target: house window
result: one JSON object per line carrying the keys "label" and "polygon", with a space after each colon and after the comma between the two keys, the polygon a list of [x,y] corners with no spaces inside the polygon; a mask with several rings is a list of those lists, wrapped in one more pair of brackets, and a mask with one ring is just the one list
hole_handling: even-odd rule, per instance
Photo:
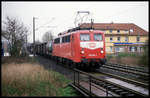
{"label": "house window", "polygon": [[124,52],[124,48],[122,47],[120,47],[120,52]]}
{"label": "house window", "polygon": [[132,47],[129,47],[129,51],[132,52]]}
{"label": "house window", "polygon": [[133,46],[131,46],[130,48],[129,46],[129,51],[132,52],[136,52],[137,51],[137,47]]}
{"label": "house window", "polygon": [[140,37],[138,35],[136,40],[137,40],[138,43],[140,41]]}
{"label": "house window", "polygon": [[115,48],[116,52],[120,52],[120,48],[118,47]]}
{"label": "house window", "polygon": [[112,30],[110,30],[110,33],[112,33]]}
{"label": "house window", "polygon": [[133,29],[130,29],[130,32],[133,32]]}
{"label": "house window", "polygon": [[125,30],[125,33],[128,33],[128,30]]}
{"label": "house window", "polygon": [[121,42],[120,41],[120,37],[117,37],[117,41]]}
{"label": "house window", "polygon": [[120,33],[120,30],[117,30],[118,33]]}
{"label": "house window", "polygon": [[125,42],[128,42],[128,37],[125,37]]}
{"label": "house window", "polygon": [[113,40],[113,37],[110,37],[110,42],[114,41]]}
{"label": "house window", "polygon": [[135,51],[136,53],[137,51],[137,47],[134,47]]}
{"label": "house window", "polygon": [[143,47],[140,47],[140,52],[144,51],[143,50]]}

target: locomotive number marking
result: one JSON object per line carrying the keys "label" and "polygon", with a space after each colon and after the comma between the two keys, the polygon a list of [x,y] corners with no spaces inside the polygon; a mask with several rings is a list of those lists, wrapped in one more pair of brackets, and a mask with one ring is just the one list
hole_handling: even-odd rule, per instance
{"label": "locomotive number marking", "polygon": [[97,56],[94,54],[90,54],[87,56]]}

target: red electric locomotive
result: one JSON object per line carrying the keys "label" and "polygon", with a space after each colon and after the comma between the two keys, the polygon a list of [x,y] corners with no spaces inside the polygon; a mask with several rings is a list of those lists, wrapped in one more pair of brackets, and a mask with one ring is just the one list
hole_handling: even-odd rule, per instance
{"label": "red electric locomotive", "polygon": [[52,52],[52,56],[54,56],[58,61],[63,62],[71,62],[73,63],[69,65],[81,66],[85,68],[98,68],[103,65],[106,61],[105,56],[105,36],[103,32],[99,30],[94,30],[91,29],[87,30],[81,30],[67,31],[62,34],[62,33],[56,38],[54,39]]}

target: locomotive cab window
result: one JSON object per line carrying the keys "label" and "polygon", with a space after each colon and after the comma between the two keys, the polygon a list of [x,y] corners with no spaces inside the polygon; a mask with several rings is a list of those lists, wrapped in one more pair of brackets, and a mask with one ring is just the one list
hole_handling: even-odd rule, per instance
{"label": "locomotive cab window", "polygon": [[88,34],[80,34],[80,40],[83,41],[89,41],[90,39],[90,35]]}
{"label": "locomotive cab window", "polygon": [[97,41],[102,41],[103,39],[102,38],[102,34],[94,34],[94,40]]}

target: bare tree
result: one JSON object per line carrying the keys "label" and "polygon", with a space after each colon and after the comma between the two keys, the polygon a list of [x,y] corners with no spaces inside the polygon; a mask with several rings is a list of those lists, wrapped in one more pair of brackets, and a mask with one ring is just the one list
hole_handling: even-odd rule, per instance
{"label": "bare tree", "polygon": [[51,31],[48,31],[43,35],[42,40],[45,42],[52,41],[53,40],[53,36]]}
{"label": "bare tree", "polygon": [[10,48],[10,53],[12,56],[16,56],[20,55],[20,52],[23,47],[23,46],[25,43],[27,35],[28,29],[27,31],[27,27],[25,27],[23,23],[19,22],[16,18],[8,17],[7,15],[6,19],[7,20],[3,22],[4,24],[2,30],[3,28],[2,33],[2,35],[6,37],[5,38],[9,41],[11,49]]}

